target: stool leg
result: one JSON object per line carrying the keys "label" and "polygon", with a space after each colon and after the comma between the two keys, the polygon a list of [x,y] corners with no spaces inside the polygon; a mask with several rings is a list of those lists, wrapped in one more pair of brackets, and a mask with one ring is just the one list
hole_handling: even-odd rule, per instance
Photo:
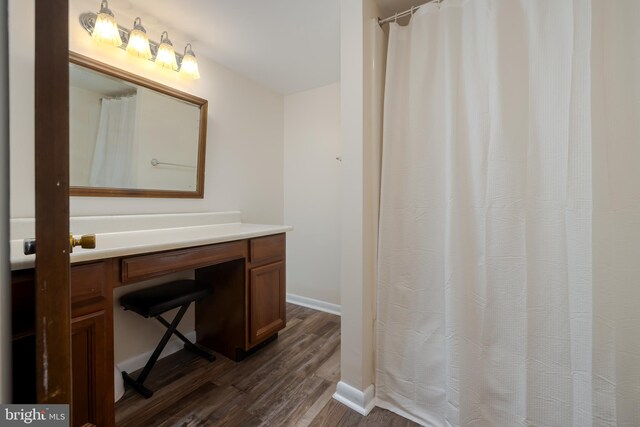
{"label": "stool leg", "polygon": [[143,386],[143,384],[170,338],[175,331],[182,318],[186,312],[190,304],[191,303],[189,303],[182,305],[175,317],[169,326],[167,330],[140,374],[137,379],[133,380],[128,374],[123,373],[123,379],[146,398],[149,398],[153,393],[152,391]]}
{"label": "stool leg", "polygon": [[140,383],[126,372],[122,372],[123,379],[125,384],[129,385],[146,399],[150,398],[153,394],[153,391],[149,389]]}
{"label": "stool leg", "polygon": [[[209,352],[201,348],[197,345],[193,343],[189,340],[182,334],[176,329],[174,332],[175,335],[184,342],[184,348],[210,361],[215,361],[216,357]],[[156,319],[163,325],[168,328],[170,327],[169,323],[161,316],[157,316]]]}

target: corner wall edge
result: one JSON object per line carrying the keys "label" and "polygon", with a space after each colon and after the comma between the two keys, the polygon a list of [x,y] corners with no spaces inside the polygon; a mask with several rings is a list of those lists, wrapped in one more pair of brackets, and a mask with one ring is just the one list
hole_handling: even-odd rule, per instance
{"label": "corner wall edge", "polygon": [[374,384],[369,385],[364,391],[360,390],[342,381],[337,383],[336,391],[332,398],[364,416],[368,415],[375,406],[375,388]]}

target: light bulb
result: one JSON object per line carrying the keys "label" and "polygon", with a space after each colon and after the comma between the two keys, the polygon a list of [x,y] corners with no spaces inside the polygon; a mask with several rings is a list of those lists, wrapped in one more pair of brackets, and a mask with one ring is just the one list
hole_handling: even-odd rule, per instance
{"label": "light bulb", "polygon": [[122,45],[122,40],[120,36],[117,23],[113,14],[108,7],[108,2],[104,0],[101,3],[101,9],[97,15],[92,34],[92,38],[97,41],[115,46],[119,46]]}
{"label": "light bulb", "polygon": [[190,42],[185,48],[185,50],[181,64],[180,69],[180,75],[192,79],[199,79],[200,77],[197,61],[194,53],[191,47]]}
{"label": "light bulb", "polygon": [[146,59],[150,59],[152,56],[150,48],[149,39],[144,28],[141,24],[141,20],[138,16],[134,22],[134,28],[130,31],[128,43],[126,48],[127,52],[135,56]]}
{"label": "light bulb", "polygon": [[175,51],[171,42],[168,37],[168,33],[164,31],[161,36],[161,40],[160,45],[157,52],[155,61],[159,66],[163,68],[167,68],[173,70],[177,70],[178,67],[176,58]]}

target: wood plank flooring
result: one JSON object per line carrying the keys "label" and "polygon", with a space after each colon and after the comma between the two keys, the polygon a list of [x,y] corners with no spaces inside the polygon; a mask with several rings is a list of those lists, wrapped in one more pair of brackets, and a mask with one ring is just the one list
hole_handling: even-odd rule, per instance
{"label": "wood plank flooring", "polygon": [[238,364],[220,355],[211,363],[183,350],[159,361],[145,384],[155,392],[152,398],[146,400],[129,389],[116,405],[116,423],[118,427],[169,426],[315,426],[416,426],[418,425],[384,409],[375,408],[366,418],[331,398],[340,375],[340,317],[294,305],[287,304],[287,328],[280,332],[278,339],[254,355]]}

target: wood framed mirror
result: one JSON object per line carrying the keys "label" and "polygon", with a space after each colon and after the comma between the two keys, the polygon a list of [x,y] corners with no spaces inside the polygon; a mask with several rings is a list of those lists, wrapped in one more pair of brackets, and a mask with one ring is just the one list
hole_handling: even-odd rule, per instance
{"label": "wood framed mirror", "polygon": [[116,197],[195,198],[204,198],[205,158],[208,104],[206,100],[158,83],[70,51],[69,56],[70,196]]}

